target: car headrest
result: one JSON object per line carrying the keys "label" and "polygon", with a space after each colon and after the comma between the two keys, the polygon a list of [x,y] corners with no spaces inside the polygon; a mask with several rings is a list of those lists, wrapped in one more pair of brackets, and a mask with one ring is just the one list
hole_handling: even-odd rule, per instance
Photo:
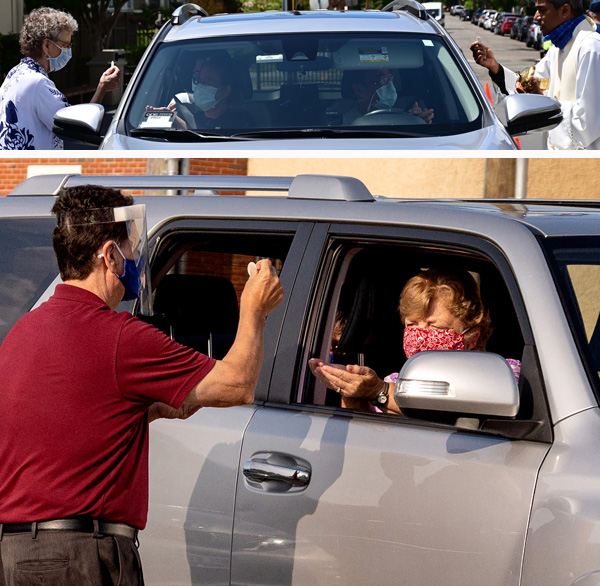
{"label": "car headrest", "polygon": [[236,333],[239,317],[239,311],[236,292],[232,283],[227,278],[198,275],[184,275],[174,274],[165,276],[157,286],[154,301],[154,308],[155,312],[163,315],[176,330],[180,334],[207,332],[218,333]]}

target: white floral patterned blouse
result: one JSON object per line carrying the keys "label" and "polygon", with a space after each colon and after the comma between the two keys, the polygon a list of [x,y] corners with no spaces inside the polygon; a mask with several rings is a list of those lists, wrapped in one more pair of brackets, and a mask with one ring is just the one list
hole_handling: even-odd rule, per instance
{"label": "white floral patterned blouse", "polygon": [[40,64],[32,58],[24,57],[8,74],[0,89],[0,150],[38,150],[63,149],[63,141],[52,132],[54,114],[63,107],[69,106],[67,99],[56,87]]}

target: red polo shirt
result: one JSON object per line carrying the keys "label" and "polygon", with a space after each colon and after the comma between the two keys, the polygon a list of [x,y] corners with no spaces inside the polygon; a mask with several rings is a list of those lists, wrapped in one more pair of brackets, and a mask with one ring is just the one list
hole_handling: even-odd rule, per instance
{"label": "red polo shirt", "polygon": [[28,522],[76,516],[90,516],[113,522],[124,522],[142,529],[146,523],[148,504],[148,409],[155,400],[179,407],[190,391],[214,366],[215,360],[178,344],[153,327],[128,314],[114,312],[96,295],[74,286],[59,285],[50,300],[21,318],[9,333],[0,349],[0,523]]}

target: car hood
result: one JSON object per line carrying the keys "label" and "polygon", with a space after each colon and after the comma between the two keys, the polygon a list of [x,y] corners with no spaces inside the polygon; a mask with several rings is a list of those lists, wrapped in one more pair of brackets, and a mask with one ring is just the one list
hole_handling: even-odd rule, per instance
{"label": "car hood", "polygon": [[515,150],[517,147],[506,131],[498,126],[489,126],[479,130],[458,135],[435,137],[411,138],[372,138],[358,139],[306,138],[235,141],[218,141],[191,143],[171,142],[135,138],[113,133],[101,145],[100,150],[149,150],[244,151],[274,151],[279,153],[283,150],[335,151],[340,150],[372,150],[376,151],[389,150]]}

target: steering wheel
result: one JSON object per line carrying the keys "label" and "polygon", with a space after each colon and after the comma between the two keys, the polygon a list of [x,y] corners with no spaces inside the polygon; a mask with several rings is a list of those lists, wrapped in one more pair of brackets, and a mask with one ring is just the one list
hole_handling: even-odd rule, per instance
{"label": "steering wheel", "polygon": [[174,96],[174,100],[176,104],[177,108],[177,113],[180,118],[184,120],[188,127],[194,129],[197,127],[197,124],[194,112],[198,110],[197,106],[192,103],[186,103],[181,100],[176,96]]}
{"label": "steering wheel", "polygon": [[379,109],[370,112],[356,119],[351,125],[355,126],[394,125],[405,125],[426,124],[425,120],[418,116],[413,115],[403,110],[395,108]]}

